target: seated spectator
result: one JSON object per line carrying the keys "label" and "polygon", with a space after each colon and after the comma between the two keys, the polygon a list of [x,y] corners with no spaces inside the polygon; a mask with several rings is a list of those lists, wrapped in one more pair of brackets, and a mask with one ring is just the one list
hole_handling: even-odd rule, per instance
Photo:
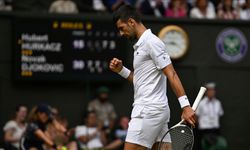
{"label": "seated spectator", "polygon": [[240,19],[246,20],[250,20],[250,0],[246,0],[245,4],[241,7],[240,12]]}
{"label": "seated spectator", "polygon": [[98,87],[97,94],[97,98],[91,101],[90,102],[88,105],[88,111],[95,111],[97,115],[97,119],[100,126],[103,126],[103,128],[108,128],[113,126],[117,115],[116,114],[113,104],[112,105],[109,101],[109,90],[107,87],[103,86],[99,88]]}
{"label": "seated spectator", "polygon": [[115,133],[115,139],[109,144],[104,148],[107,150],[114,150],[123,149],[123,146],[126,138],[128,126],[129,120],[129,118],[125,116],[124,116],[120,118],[119,123],[119,127],[116,129],[114,135]]}
{"label": "seated spectator", "polygon": [[214,19],[216,16],[214,7],[212,3],[207,0],[197,0],[196,3],[195,7],[191,9],[190,16],[191,18],[206,19]]}
{"label": "seated spectator", "polygon": [[45,144],[49,147],[55,149],[59,149],[61,146],[56,145],[46,134],[45,132],[48,124],[53,124],[57,130],[63,133],[67,131],[66,130],[63,126],[58,123],[56,119],[54,119],[52,115],[50,106],[46,104],[39,104],[38,106],[34,107],[30,113],[28,125],[23,137],[22,137],[20,146],[21,150],[28,150],[32,149],[39,150],[44,150],[44,144]]}
{"label": "seated spectator", "polygon": [[157,17],[164,16],[165,10],[164,3],[163,5],[163,0],[139,0],[138,2],[137,0],[136,6],[138,10],[141,14],[155,16]]}
{"label": "seated spectator", "polygon": [[89,149],[101,149],[106,142],[105,134],[104,133],[97,125],[97,117],[95,112],[93,111],[89,111],[91,112],[87,112],[84,117],[85,119],[85,125],[81,125],[76,127],[75,130],[75,135],[76,139],[78,142],[80,149],[86,150]]}
{"label": "seated spectator", "polygon": [[18,150],[19,148],[19,142],[25,130],[27,125],[26,122],[27,111],[28,111],[27,107],[24,105],[20,105],[16,107],[15,117],[11,120],[6,123],[3,129],[4,131],[4,139],[5,147],[3,147],[7,150]]}
{"label": "seated spectator", "polygon": [[0,11],[11,11],[12,9],[12,1],[10,0],[0,0]]}
{"label": "seated spectator", "polygon": [[61,13],[74,14],[78,13],[78,9],[76,4],[73,1],[69,0],[55,0],[51,5],[49,9],[49,12],[52,13]]}
{"label": "seated spectator", "polygon": [[122,5],[127,4],[132,4],[133,2],[133,0],[104,0],[104,3],[109,12],[112,12],[118,8]]}
{"label": "seated spectator", "polygon": [[93,0],[93,7],[95,11],[99,11],[104,12],[102,11],[107,11],[107,9],[105,5],[104,4],[104,0]]}
{"label": "seated spectator", "polygon": [[168,3],[168,7],[165,12],[165,16],[168,17],[172,17],[176,18],[185,17],[187,16],[188,10],[187,2],[184,0],[171,0],[169,4]]}
{"label": "seated spectator", "polygon": [[212,1],[212,3],[214,6],[214,8],[218,8],[218,6],[221,2],[221,0],[209,0],[211,3]]}
{"label": "seated spectator", "polygon": [[[53,124],[48,124],[46,128],[45,134],[57,145],[66,145],[68,150],[73,150],[77,149],[76,145],[73,140],[70,143],[69,138],[71,136],[69,131],[65,133],[62,132],[58,130],[57,129]],[[53,107],[51,110],[53,117],[53,118],[57,120],[59,124],[61,124],[66,130],[68,127],[68,123],[67,119],[61,117],[59,112],[57,108]]]}
{"label": "seated spectator", "polygon": [[237,19],[239,18],[239,14],[238,13],[235,9],[232,4],[232,0],[221,0],[223,1],[219,4],[218,8],[218,12],[217,14],[218,18],[223,19],[229,19],[229,20],[233,19]]}

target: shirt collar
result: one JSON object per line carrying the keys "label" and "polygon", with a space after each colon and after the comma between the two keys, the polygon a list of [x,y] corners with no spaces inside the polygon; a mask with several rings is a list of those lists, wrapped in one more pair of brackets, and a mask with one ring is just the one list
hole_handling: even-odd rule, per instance
{"label": "shirt collar", "polygon": [[144,41],[148,35],[152,33],[150,29],[147,29],[147,30],[143,32],[143,33],[139,39],[134,45],[133,48],[136,50]]}
{"label": "shirt collar", "polygon": [[208,100],[210,99],[206,96],[205,95],[205,99],[204,99],[206,103],[213,103],[215,98],[212,98],[212,100]]}

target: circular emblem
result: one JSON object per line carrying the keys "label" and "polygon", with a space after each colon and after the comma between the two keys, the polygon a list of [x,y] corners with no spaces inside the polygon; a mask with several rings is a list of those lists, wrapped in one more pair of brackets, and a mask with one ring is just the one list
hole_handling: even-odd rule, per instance
{"label": "circular emblem", "polygon": [[243,33],[239,30],[235,28],[227,28],[218,34],[216,41],[216,47],[218,55],[225,61],[231,63],[237,62],[241,60],[246,55],[248,47],[247,41]]}
{"label": "circular emblem", "polygon": [[183,29],[178,26],[174,25],[170,25],[161,29],[158,36],[164,43],[168,52],[169,56],[173,59],[178,59],[182,57],[186,54],[188,47],[188,37],[186,33]]}

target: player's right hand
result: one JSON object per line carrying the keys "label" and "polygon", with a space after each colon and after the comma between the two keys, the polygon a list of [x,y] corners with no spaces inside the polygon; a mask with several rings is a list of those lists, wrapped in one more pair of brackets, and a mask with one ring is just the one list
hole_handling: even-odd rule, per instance
{"label": "player's right hand", "polygon": [[114,72],[119,73],[122,69],[123,67],[122,60],[120,60],[117,58],[113,58],[110,62],[109,66],[110,70],[112,70]]}

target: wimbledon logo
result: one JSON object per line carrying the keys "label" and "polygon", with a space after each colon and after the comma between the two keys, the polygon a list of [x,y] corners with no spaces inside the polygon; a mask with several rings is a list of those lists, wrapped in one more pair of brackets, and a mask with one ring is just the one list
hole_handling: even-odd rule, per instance
{"label": "wimbledon logo", "polygon": [[246,55],[248,47],[247,41],[243,33],[239,30],[235,28],[227,28],[218,34],[216,41],[216,47],[218,55],[225,61],[230,63],[234,63],[240,61]]}

